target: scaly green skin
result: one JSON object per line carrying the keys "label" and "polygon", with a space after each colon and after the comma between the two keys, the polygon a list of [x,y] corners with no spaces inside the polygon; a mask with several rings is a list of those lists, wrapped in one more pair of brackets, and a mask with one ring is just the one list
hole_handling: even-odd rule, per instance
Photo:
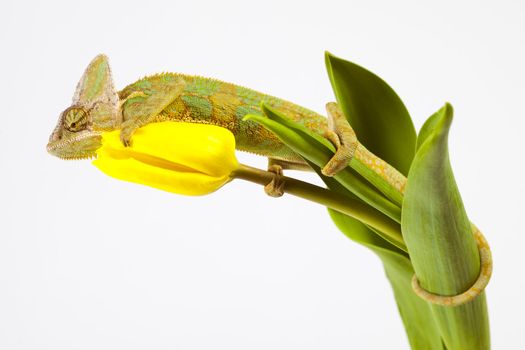
{"label": "scaly green skin", "polygon": [[[288,117],[321,134],[327,130],[327,123],[326,118],[312,111],[281,99],[260,93],[243,87],[213,79],[201,77],[170,73],[166,73],[146,77],[124,88],[119,94],[119,98],[124,101],[123,108],[124,122],[132,113],[129,109],[140,110],[142,105],[147,102],[147,98],[140,93],[146,91],[153,94],[162,93],[166,84],[182,79],[184,83],[184,88],[181,93],[162,110],[159,114],[154,117],[153,121],[179,121],[203,123],[216,125],[229,129],[235,136],[237,149],[276,159],[301,162],[301,159],[288,148],[272,133],[257,123],[250,121],[241,121],[246,114],[262,114],[260,107],[262,101],[281,111]],[[129,98],[134,95],[138,96]]]}
{"label": "scaly green skin", "polygon": [[[229,83],[213,79],[172,73],[159,74],[147,77],[129,85],[118,93],[114,87],[107,57],[102,54],[93,59],[83,75],[78,85],[71,105],[60,115],[58,123],[50,137],[47,149],[49,153],[64,159],[79,159],[95,157],[97,149],[101,146],[101,135],[103,131],[120,130],[122,143],[129,145],[132,141],[132,135],[136,129],[151,122],[168,121],[178,121],[213,124],[229,129],[235,136],[237,149],[268,157],[271,160],[285,161],[289,168],[307,168],[306,163],[296,154],[279,140],[274,134],[255,122],[241,120],[247,114],[263,114],[259,106],[263,101],[289,118],[322,135],[326,135],[330,130],[326,118],[312,111],[284,100]],[[382,184],[388,190],[384,193],[395,192],[396,196],[390,196],[398,205],[407,179],[385,162],[371,153],[354,138],[355,143],[352,166],[374,183]]]}

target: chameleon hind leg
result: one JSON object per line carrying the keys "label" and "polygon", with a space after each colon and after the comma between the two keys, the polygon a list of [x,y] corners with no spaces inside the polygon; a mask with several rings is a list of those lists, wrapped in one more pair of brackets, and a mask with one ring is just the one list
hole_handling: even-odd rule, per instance
{"label": "chameleon hind leg", "polygon": [[185,84],[184,79],[180,78],[164,82],[161,87],[141,90],[134,90],[126,96],[121,96],[122,101],[122,117],[123,121],[120,134],[121,142],[126,146],[130,146],[133,133],[139,128],[151,122],[170,104],[183,92]]}
{"label": "chameleon hind leg", "polygon": [[[323,175],[332,177],[347,166],[353,158],[358,145],[358,141],[355,133],[340,108],[336,103],[332,102],[326,105],[328,117],[328,128],[324,136],[335,145],[336,151],[334,155],[321,170]],[[266,194],[273,197],[281,197],[284,193],[284,180],[282,179],[283,169],[304,170],[312,171],[307,163],[294,162],[269,158],[268,171],[274,173],[275,175],[271,182],[264,187]]]}
{"label": "chameleon hind leg", "polygon": [[331,141],[336,148],[336,152],[334,155],[323,168],[322,171],[323,175],[331,177],[335,175],[347,166],[353,158],[358,145],[358,141],[355,132],[348,122],[339,106],[334,102],[329,102],[326,106],[328,117],[328,125],[329,129],[326,131],[324,137]]}

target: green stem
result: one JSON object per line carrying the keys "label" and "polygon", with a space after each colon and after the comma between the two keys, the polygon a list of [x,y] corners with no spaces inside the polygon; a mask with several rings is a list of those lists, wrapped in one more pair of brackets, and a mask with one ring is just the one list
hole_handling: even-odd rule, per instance
{"label": "green stem", "polygon": [[[357,200],[309,183],[285,176],[279,176],[284,183],[284,192],[322,205],[352,217],[386,234],[389,238],[398,243],[399,246],[406,251],[406,245],[401,234],[401,229],[398,223],[383,214],[379,211]],[[242,164],[239,168],[232,173],[232,177],[256,183],[264,186],[271,182],[277,175],[271,172],[265,171]]]}

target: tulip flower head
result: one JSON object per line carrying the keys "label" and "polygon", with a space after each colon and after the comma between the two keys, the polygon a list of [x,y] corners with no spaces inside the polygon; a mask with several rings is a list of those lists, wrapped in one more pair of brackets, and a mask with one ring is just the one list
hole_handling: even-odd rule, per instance
{"label": "tulip flower head", "polygon": [[120,131],[105,132],[102,137],[102,145],[97,151],[97,159],[93,161],[94,165],[107,175],[122,180],[141,184],[171,192],[186,195],[204,195],[215,191],[231,180],[230,174],[240,166],[235,156],[235,140],[233,134],[227,129],[213,125],[178,122],[162,122],[149,124],[137,130],[133,137],[131,147],[124,147],[120,140]]}

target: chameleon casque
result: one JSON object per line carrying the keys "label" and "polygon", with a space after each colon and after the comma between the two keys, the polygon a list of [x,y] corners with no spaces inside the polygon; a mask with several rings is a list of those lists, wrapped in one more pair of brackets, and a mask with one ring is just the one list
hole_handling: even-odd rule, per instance
{"label": "chameleon casque", "polygon": [[[282,173],[282,168],[309,169],[303,159],[282,143],[274,134],[255,122],[241,120],[247,114],[262,114],[260,106],[262,101],[284,114],[289,118],[326,137],[336,145],[337,151],[332,159],[323,170],[324,175],[332,176],[347,165],[352,158],[358,144],[355,134],[335,103],[327,104],[328,118],[295,104],[236,85],[209,78],[172,73],[165,73],[148,76],[129,85],[119,92],[115,90],[108,60],[105,55],[99,55],[92,60],[78,83],[71,106],[61,113],[57,125],[51,135],[47,147],[47,152],[64,159],[82,159],[96,156],[96,150],[101,146],[102,132],[120,129],[122,143],[129,147],[135,130],[149,123],[165,121],[176,121],[212,124],[227,128],[234,134],[237,149],[267,157],[271,160],[269,169],[278,174]],[[283,194],[271,189],[266,190],[276,195]]]}

